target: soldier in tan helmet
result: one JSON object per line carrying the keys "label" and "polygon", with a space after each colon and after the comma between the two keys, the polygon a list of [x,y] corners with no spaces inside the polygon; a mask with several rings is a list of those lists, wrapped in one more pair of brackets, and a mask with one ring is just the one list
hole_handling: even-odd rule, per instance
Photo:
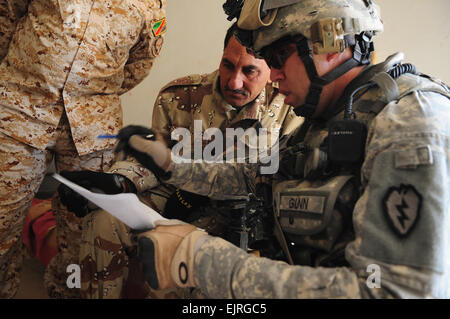
{"label": "soldier in tan helmet", "polygon": [[[19,284],[19,275],[22,263],[21,244],[21,233],[27,210],[53,158],[55,159],[56,170],[105,170],[112,164],[114,140],[97,138],[104,134],[116,134],[122,126],[122,112],[119,96],[136,86],[147,76],[163,44],[163,34],[166,29],[165,0],[96,1],[88,0],[0,0],[0,224],[0,297],[7,298],[14,296]],[[79,291],[66,289],[67,265],[78,262],[81,223],[73,214],[64,210],[56,199],[53,210],[57,226],[59,254],[53,259],[46,272],[46,285],[51,297],[79,297]]]}
{"label": "soldier in tan helmet", "polygon": [[[303,118],[294,114],[293,108],[283,102],[285,97],[279,93],[275,83],[269,81],[270,71],[264,60],[256,57],[237,41],[235,33],[237,27],[235,23],[227,31],[224,42],[224,49],[218,70],[208,74],[187,76],[170,82],[161,89],[154,106],[152,120],[152,129],[161,134],[161,138],[172,145],[177,141],[171,141],[171,133],[181,128],[186,129],[193,134],[196,129],[202,134],[209,129],[216,128],[225,133],[227,128],[245,128],[256,123],[267,129],[268,133],[283,136],[290,134],[303,123]],[[105,211],[90,211],[85,200],[67,188],[61,186],[60,192],[67,206],[79,216],[83,216],[83,240],[80,252],[80,262],[82,274],[81,287],[82,297],[89,298],[149,297],[156,298],[182,296],[183,292],[170,290],[159,293],[148,291],[144,284],[143,278],[135,275],[140,273],[135,246],[130,240],[131,229]],[[170,207],[176,207],[177,217],[185,219],[195,219],[194,223],[217,235],[223,234],[223,228],[229,227],[228,220],[215,218],[216,207],[202,212],[202,216],[197,216],[195,209],[200,203],[210,206],[206,197],[178,190],[169,184],[160,184],[159,177],[146,167],[132,159],[116,161],[106,174],[87,172],[61,173],[66,177],[80,184],[112,193],[114,175],[125,177],[129,187],[118,189],[114,192],[136,191],[143,202],[162,213],[168,200]],[[129,134],[152,133],[148,128],[131,126],[126,128]],[[204,147],[207,141],[203,140],[199,146]],[[175,211],[165,208],[170,213]]]}
{"label": "soldier in tan helmet", "polygon": [[[449,143],[450,89],[440,81],[420,73],[411,64],[402,64],[403,54],[397,53],[378,65],[370,65],[370,55],[373,50],[372,37],[383,30],[378,8],[372,0],[257,0],[229,1],[224,6],[231,18],[238,17],[238,27],[249,31],[239,39],[265,58],[271,69],[271,80],[279,82],[279,90],[286,95],[285,102],[295,106],[294,111],[307,117],[305,123],[280,149],[281,169],[286,156],[294,159],[291,169],[274,176],[272,187],[274,222],[286,256],[286,262],[253,257],[226,241],[209,235],[189,224],[160,223],[155,229],[139,235],[139,254],[147,281],[152,288],[183,287],[196,287],[211,298],[450,298],[450,232],[450,150]],[[169,175],[167,181],[183,189],[211,196],[258,194],[256,178],[260,173],[258,164],[175,163],[153,142],[136,135],[122,140],[145,163],[156,163]]]}

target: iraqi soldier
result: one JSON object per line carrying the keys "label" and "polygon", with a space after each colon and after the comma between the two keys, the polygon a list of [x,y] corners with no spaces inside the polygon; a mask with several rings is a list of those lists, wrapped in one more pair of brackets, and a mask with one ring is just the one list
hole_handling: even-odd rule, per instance
{"label": "iraqi soldier", "polygon": [[[0,54],[2,58],[0,66],[0,297],[12,297],[17,291],[22,260],[21,247],[21,232],[28,208],[53,158],[57,170],[104,170],[112,165],[114,140],[97,138],[103,134],[116,134],[122,126],[122,113],[119,95],[133,88],[146,77],[161,49],[163,42],[162,35],[166,29],[165,8],[166,1],[147,0],[115,1],[111,2],[91,1],[22,0],[18,1],[0,1]],[[57,202],[53,209],[57,225],[59,254],[52,260],[45,276],[46,285],[51,297],[79,296],[76,290],[66,291],[66,269],[69,264],[78,262],[81,224],[73,214],[66,211]]]}
{"label": "iraqi soldier", "polygon": [[[236,25],[232,25],[228,30],[224,42],[224,49],[219,69],[209,74],[188,76],[173,81],[162,88],[156,100],[153,111],[152,126],[153,130],[160,133],[166,143],[171,143],[171,133],[183,127],[193,134],[197,127],[201,134],[210,128],[217,128],[225,133],[226,129],[233,127],[244,128],[248,120],[254,120],[271,134],[284,136],[290,134],[303,123],[303,118],[295,115],[291,106],[284,104],[284,96],[280,94],[275,84],[269,81],[270,71],[263,59],[258,59],[241,44],[237,40],[235,35]],[[81,286],[82,296],[88,298],[150,297],[157,298],[162,297],[181,296],[179,291],[151,292],[142,284],[146,281],[139,274],[139,264],[136,255],[136,247],[130,240],[130,229],[105,211],[96,211],[88,214],[83,221],[83,239],[80,257],[82,275]],[[147,168],[141,164],[131,160],[116,161],[107,174],[84,172],[62,173],[68,178],[89,188],[103,189],[106,193],[116,193],[126,191],[134,191],[138,193],[142,201],[157,211],[162,212],[168,199],[172,207],[177,207],[184,211],[177,211],[179,218],[187,218],[197,203],[206,201],[205,197],[177,190],[169,184],[160,185],[159,179]],[[64,203],[79,216],[85,216],[89,210],[87,202],[67,188],[63,188]],[[194,216],[196,222],[207,229],[218,228],[217,220],[209,216]],[[128,135],[139,133],[146,135],[152,132],[145,128],[129,126],[126,130]],[[114,188],[116,178],[120,178],[119,187]]]}
{"label": "iraqi soldier", "polygon": [[[295,112],[306,116],[306,123],[286,144],[287,155],[294,155],[294,169],[283,173],[289,180],[273,183],[274,218],[282,232],[289,263],[253,257],[226,241],[209,235],[191,225],[161,225],[139,236],[139,254],[144,266],[146,279],[152,288],[181,287],[199,287],[206,296],[213,298],[424,298],[433,297],[448,298],[450,294],[449,242],[450,208],[449,196],[450,172],[449,122],[450,94],[448,87],[438,80],[417,72],[412,65],[402,64],[403,54],[394,54],[378,65],[369,65],[370,53],[374,49],[370,38],[384,30],[375,1],[307,0],[297,1],[245,0],[242,9],[233,6],[240,1],[227,1],[227,13],[237,13],[239,27],[250,31],[241,40],[261,54],[271,67],[271,77],[286,96],[285,102],[296,106]],[[207,163],[179,164],[172,163],[164,166],[171,175],[168,181],[186,190],[217,197],[248,194],[255,191],[258,166]],[[127,140],[130,147],[147,154],[147,161],[156,158],[155,147],[140,137],[134,136]]]}

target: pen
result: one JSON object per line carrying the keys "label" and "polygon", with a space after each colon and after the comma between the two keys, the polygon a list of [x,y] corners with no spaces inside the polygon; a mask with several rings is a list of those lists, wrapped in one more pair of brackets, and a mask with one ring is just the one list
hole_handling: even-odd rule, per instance
{"label": "pen", "polygon": [[[103,138],[116,139],[120,136],[118,135],[99,135],[98,138]],[[149,134],[142,137],[145,137],[143,138],[150,139],[148,140],[154,139],[155,134]]]}

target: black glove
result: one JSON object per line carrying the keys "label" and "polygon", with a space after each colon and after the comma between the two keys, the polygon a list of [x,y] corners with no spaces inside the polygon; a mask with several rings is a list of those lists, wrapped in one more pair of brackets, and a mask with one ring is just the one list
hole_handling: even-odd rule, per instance
{"label": "black glove", "polygon": [[189,192],[179,189],[177,189],[169,198],[165,206],[163,216],[169,219],[178,219],[187,222],[192,222],[193,220],[191,215],[197,211],[200,207],[206,205],[209,201],[208,197]]}
{"label": "black glove", "polygon": [[[96,193],[113,194],[128,192],[136,193],[136,188],[130,180],[122,175],[91,171],[85,170],[87,171],[64,171],[60,172],[60,175],[79,185]],[[81,195],[70,188],[63,184],[59,184],[58,191],[62,203],[66,206],[69,211],[74,212],[77,217],[81,218],[97,208],[99,208]]]}
{"label": "black glove", "polygon": [[131,148],[129,144],[129,140],[132,135],[138,135],[143,137],[149,140],[156,140],[156,133],[152,129],[142,126],[130,125],[123,128],[119,131],[118,137],[119,141],[114,152],[118,153],[122,151],[128,154],[132,154],[137,151]]}
{"label": "black glove", "polygon": [[[165,171],[162,167],[155,162],[154,156],[160,154],[165,154],[170,151],[162,140],[163,139],[157,139],[158,136],[156,132],[148,128],[141,126],[129,125],[120,130],[118,135],[119,141],[115,149],[115,153],[124,152],[125,155],[129,155],[133,157],[142,165],[150,170],[158,177],[166,178],[171,175]],[[134,135],[144,138],[133,144],[130,139]],[[156,145],[159,146],[152,157],[152,151]],[[153,141],[148,143],[144,140]]]}

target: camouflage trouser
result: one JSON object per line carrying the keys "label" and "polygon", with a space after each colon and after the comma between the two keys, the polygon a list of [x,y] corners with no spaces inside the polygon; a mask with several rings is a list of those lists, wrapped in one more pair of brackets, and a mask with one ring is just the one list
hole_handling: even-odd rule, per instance
{"label": "camouflage trouser", "polygon": [[[70,129],[64,116],[59,124],[57,137],[46,150],[38,150],[1,133],[0,134],[0,298],[12,298],[17,291],[20,281],[19,277],[22,263],[22,229],[28,209],[54,156],[57,171],[64,170],[79,170],[83,169],[98,170],[108,169],[114,159],[112,150],[94,153],[84,156],[78,156],[70,134]],[[52,261],[47,270],[45,280],[50,296],[60,297],[71,296],[77,297],[77,293],[68,290],[66,286],[66,268],[68,264],[78,263],[78,256],[80,237],[80,221],[71,213],[58,210],[62,206],[55,202],[53,210],[57,227],[59,253]]]}
{"label": "camouflage trouser", "polygon": [[82,298],[104,299],[131,298],[163,298],[167,297],[177,298],[175,291],[159,292],[152,291],[149,286],[145,283],[140,264],[137,257],[137,246],[131,239],[131,229],[108,213],[102,210],[98,210],[87,215],[83,220],[83,232],[80,253],[81,279],[81,294]]}
{"label": "camouflage trouser", "polygon": [[[146,283],[142,272],[141,265],[137,257],[137,244],[131,240],[131,229],[110,214],[102,210],[98,210],[87,215],[83,220],[83,232],[80,250],[81,280],[81,294],[83,298],[101,299],[106,298],[114,299],[119,298],[143,298],[160,299],[192,297],[189,289],[171,289],[156,291],[150,288]],[[141,200],[159,212],[165,204],[165,200],[158,196],[143,196]],[[159,189],[166,191],[162,185]]]}

